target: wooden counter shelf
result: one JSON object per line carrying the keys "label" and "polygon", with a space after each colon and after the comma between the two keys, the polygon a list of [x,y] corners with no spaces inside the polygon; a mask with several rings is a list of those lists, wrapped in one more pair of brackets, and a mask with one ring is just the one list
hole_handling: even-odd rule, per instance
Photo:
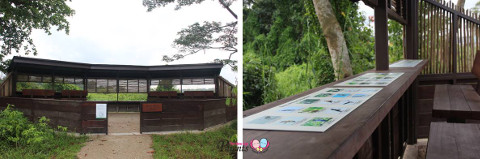
{"label": "wooden counter shelf", "polygon": [[[243,129],[243,142],[248,142],[254,139],[267,138],[271,145],[265,153],[257,153],[249,151],[243,153],[245,158],[349,158],[353,158],[370,138],[373,144],[380,148],[389,142],[377,139],[379,138],[390,139],[389,133],[382,133],[390,129],[380,123],[387,121],[390,122],[390,112],[395,116],[400,111],[410,115],[405,115],[407,119],[402,119],[399,123],[406,128],[400,136],[407,139],[410,144],[416,143],[415,128],[415,104],[414,100],[416,95],[416,79],[427,62],[422,60],[416,67],[391,68],[387,71],[378,71],[372,70],[338,81],[309,90],[302,93],[244,111],[244,117],[249,116],[279,105],[296,99],[328,87],[334,87],[335,84],[348,80],[367,73],[378,73],[403,72],[404,74],[387,86],[371,98],[331,127],[323,133],[317,132],[285,131],[261,130],[255,130]],[[375,158],[379,157],[384,158],[392,158],[402,152],[395,152],[383,153],[385,150],[372,150],[370,154]],[[394,106],[402,104],[406,107],[398,108],[393,111]],[[373,132],[380,133],[380,135],[372,136]],[[405,145],[402,142],[397,145]],[[408,96],[405,101],[404,96]],[[392,125],[388,124],[389,128]]]}

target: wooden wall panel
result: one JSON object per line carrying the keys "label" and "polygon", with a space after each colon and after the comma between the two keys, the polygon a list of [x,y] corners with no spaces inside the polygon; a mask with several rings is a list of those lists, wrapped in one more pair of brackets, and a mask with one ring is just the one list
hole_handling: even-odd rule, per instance
{"label": "wooden wall panel", "polygon": [[[141,132],[170,131],[193,130],[202,130],[208,127],[224,123],[227,121],[227,112],[226,99],[204,99],[206,100],[198,99],[156,99],[155,103],[162,103],[163,108],[162,112],[141,112]],[[236,113],[234,117],[230,117],[229,120],[236,119]],[[233,114],[233,110],[230,110],[229,115]]]}

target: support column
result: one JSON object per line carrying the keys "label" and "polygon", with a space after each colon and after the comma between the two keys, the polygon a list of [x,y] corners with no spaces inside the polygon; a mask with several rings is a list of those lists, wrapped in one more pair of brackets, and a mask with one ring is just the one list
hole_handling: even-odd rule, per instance
{"label": "support column", "polygon": [[214,77],[215,93],[215,97],[219,97],[219,84],[218,80],[219,76],[215,76],[217,77]]}
{"label": "support column", "polygon": [[406,13],[407,17],[407,23],[408,23],[405,27],[406,37],[403,37],[407,40],[404,40],[405,44],[405,48],[404,57],[407,59],[418,59],[418,6],[418,0],[412,0],[410,1],[406,1],[407,9]]}
{"label": "support column", "polygon": [[376,66],[376,70],[388,70],[389,68],[388,42],[388,24],[387,1],[385,0],[378,0],[378,5],[374,8],[375,28],[375,48]]}
{"label": "support column", "polygon": [[16,69],[14,72],[13,70],[12,79],[12,85],[11,83],[12,87],[12,92],[11,96],[16,97],[17,95],[16,88],[18,87],[16,87],[18,76],[17,78],[18,74]]}

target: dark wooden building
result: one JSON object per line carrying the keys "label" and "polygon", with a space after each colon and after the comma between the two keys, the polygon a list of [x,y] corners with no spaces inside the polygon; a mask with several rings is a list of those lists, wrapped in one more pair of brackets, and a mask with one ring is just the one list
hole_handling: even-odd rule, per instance
{"label": "dark wooden building", "polygon": [[[104,119],[99,119],[95,116],[97,104],[107,104],[108,111],[129,111],[140,112],[140,132],[185,130],[201,130],[208,127],[236,119],[236,103],[232,102],[236,95],[232,93],[235,86],[219,75],[223,65],[218,63],[148,66],[93,64],[61,61],[15,56],[8,67],[7,77],[0,87],[0,107],[4,108],[9,104],[15,105],[15,108],[20,110],[33,121],[44,115],[52,120],[51,124],[66,126],[72,131],[83,133],[107,133],[108,118]],[[95,101],[87,100],[90,94],[107,94],[117,98]],[[123,94],[137,94],[145,97],[145,100],[137,100],[125,99]]]}

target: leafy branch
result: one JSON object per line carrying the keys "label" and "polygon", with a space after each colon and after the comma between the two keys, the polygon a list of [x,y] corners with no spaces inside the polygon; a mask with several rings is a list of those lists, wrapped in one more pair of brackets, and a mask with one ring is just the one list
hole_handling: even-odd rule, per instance
{"label": "leafy branch", "polygon": [[[225,51],[229,53],[228,59],[215,59],[214,62],[222,63],[225,65],[230,65],[234,71],[237,69],[236,60],[232,60],[233,55],[238,52],[236,47],[238,43],[237,37],[235,36],[238,31],[237,25],[238,21],[231,22],[224,25],[220,22],[213,21],[209,22],[206,21],[201,24],[197,22],[183,29],[177,33],[179,37],[173,41],[173,47],[177,48],[179,52],[171,56],[164,55],[162,60],[166,62],[170,62],[184,58],[187,56],[199,53],[200,51],[204,51],[212,49],[221,50]],[[144,0],[143,5],[147,7],[148,11],[152,11],[154,8],[163,7],[171,3],[177,3],[175,10],[178,10],[185,6],[188,6],[194,4],[200,4],[206,0]],[[235,0],[217,0],[223,8],[225,8],[237,21],[238,17],[230,7]]]}

